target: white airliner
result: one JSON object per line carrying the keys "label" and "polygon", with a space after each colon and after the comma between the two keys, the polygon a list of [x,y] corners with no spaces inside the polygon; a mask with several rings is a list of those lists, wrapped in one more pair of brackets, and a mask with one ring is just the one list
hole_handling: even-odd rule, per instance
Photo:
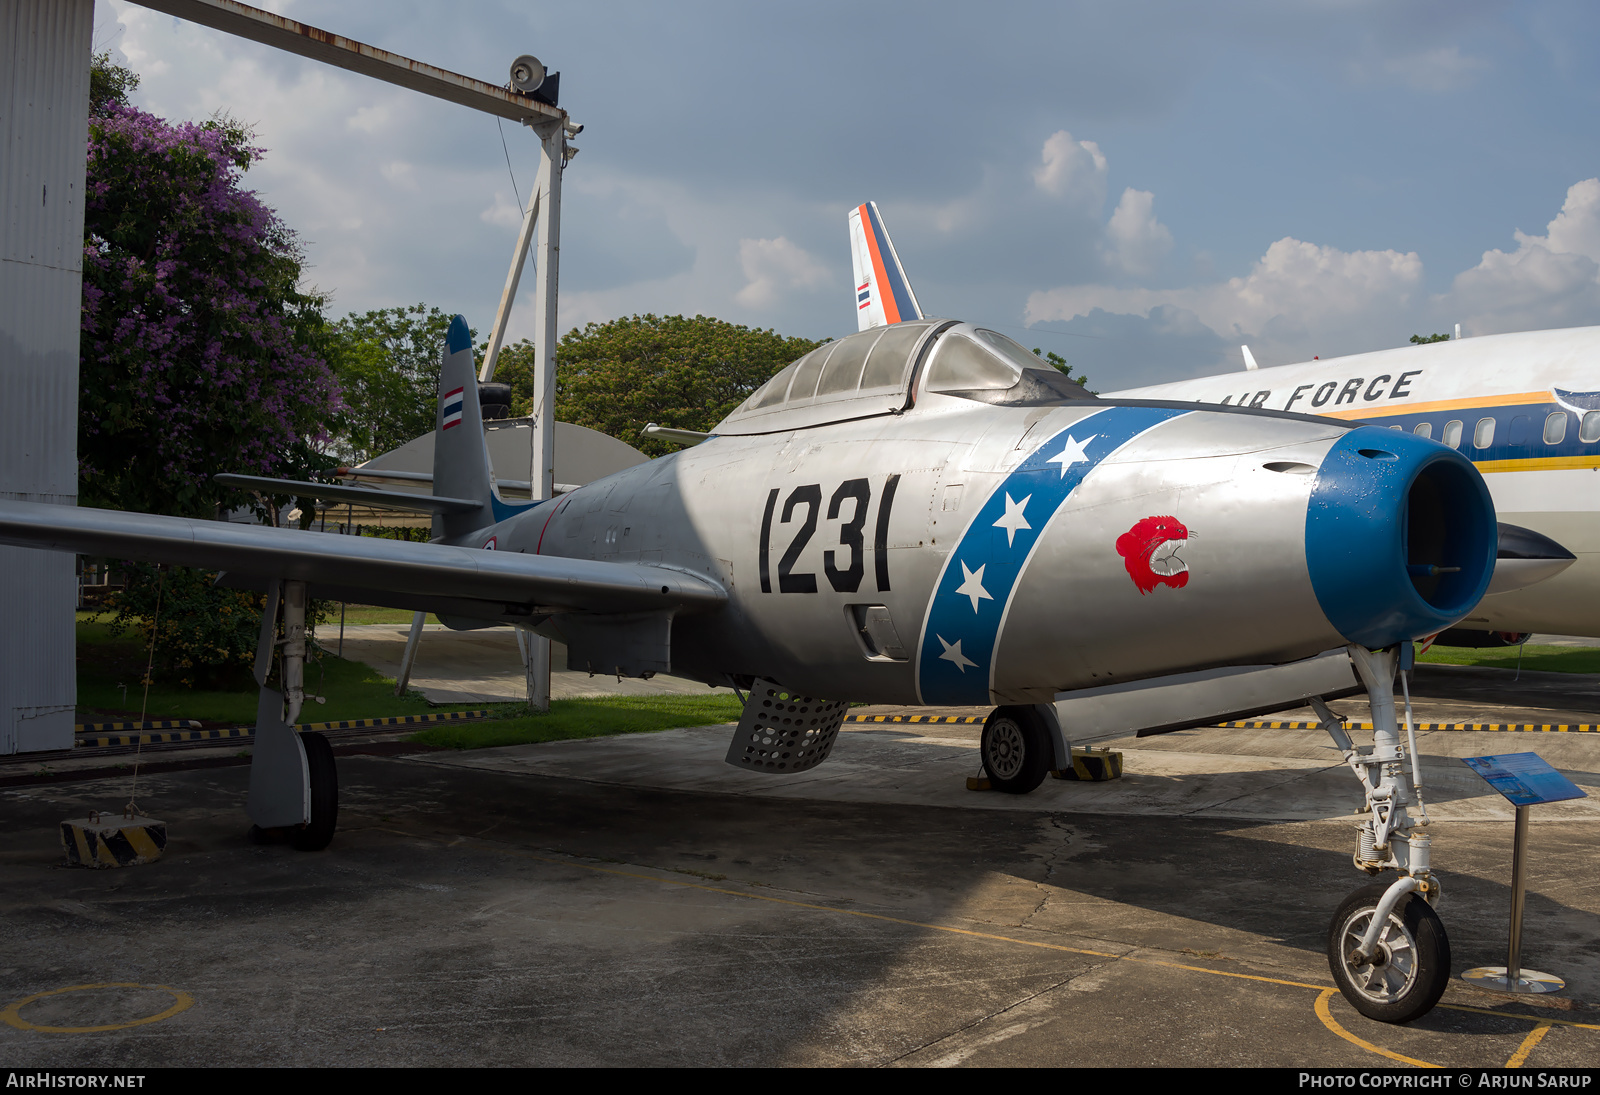
{"label": "white airliner", "polygon": [[[1503,528],[1499,569],[1525,583],[1541,570],[1552,575],[1504,593],[1489,592],[1459,628],[1486,632],[1600,635],[1600,327],[1583,327],[1467,338],[1259,369],[1245,349],[1246,371],[1107,393],[1118,398],[1169,399],[1290,411],[1365,422],[1428,437],[1463,452],[1486,478],[1500,521],[1541,535],[1519,538],[1516,530]],[[875,203],[868,202],[848,214],[860,329],[922,317]],[[1570,562],[1541,536],[1576,556]]]}

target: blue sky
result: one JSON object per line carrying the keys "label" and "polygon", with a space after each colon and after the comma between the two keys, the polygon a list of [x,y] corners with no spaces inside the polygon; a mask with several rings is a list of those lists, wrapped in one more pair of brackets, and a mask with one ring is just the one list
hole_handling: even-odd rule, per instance
{"label": "blue sky", "polygon": [[[387,3],[278,0],[269,10],[453,70],[500,83],[513,56],[530,51],[562,73],[562,103],[586,128],[564,182],[561,327],[636,313],[699,313],[810,338],[847,333],[854,325],[845,214],[858,201],[876,199],[926,311],[993,324],[1029,344],[1061,352],[1102,391],[1238,368],[1240,341],[1265,365],[1381,348],[1461,322],[1469,334],[1600,323],[1600,7],[1584,3],[1390,2],[934,4]],[[120,2],[98,0],[96,39],[142,75],[138,105],[174,120],[225,112],[254,125],[267,157],[247,179],[305,240],[316,285],[334,293],[336,313],[426,300],[488,329],[517,231],[517,203],[495,119]],[[530,135],[505,127],[517,187],[525,200],[538,153]],[[514,336],[532,328],[526,291],[511,322]]]}

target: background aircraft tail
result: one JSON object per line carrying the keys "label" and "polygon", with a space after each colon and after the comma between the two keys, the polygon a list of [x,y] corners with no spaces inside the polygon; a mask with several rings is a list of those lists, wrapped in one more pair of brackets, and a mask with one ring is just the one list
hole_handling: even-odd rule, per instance
{"label": "background aircraft tail", "polygon": [[856,292],[858,330],[923,318],[922,313],[874,202],[868,202],[850,211],[848,218]]}
{"label": "background aircraft tail", "polygon": [[480,509],[435,515],[434,538],[448,540],[467,535],[500,519],[496,511],[507,507],[495,497],[479,398],[471,334],[464,317],[456,315],[449,326],[439,380],[434,443],[433,494],[480,503]]}

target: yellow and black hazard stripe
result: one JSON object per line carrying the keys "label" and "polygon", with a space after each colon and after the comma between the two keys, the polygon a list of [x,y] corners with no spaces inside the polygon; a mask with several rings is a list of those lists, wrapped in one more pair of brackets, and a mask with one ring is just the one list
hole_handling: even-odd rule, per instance
{"label": "yellow and black hazard stripe", "polygon": [[[253,737],[254,727],[199,729],[195,722],[179,722],[172,724],[192,726],[197,728],[160,733],[83,735],[76,739],[77,746],[84,748],[164,744],[231,739],[248,739]],[[296,725],[296,730],[302,732],[378,728],[392,726],[437,724],[443,722],[464,721],[487,718],[490,713],[486,710],[404,716]]]}
{"label": "yellow and black hazard stripe", "polygon": [[902,723],[925,724],[982,724],[986,719],[982,716],[934,716],[904,715],[852,715],[846,717],[845,722],[850,723]]}
{"label": "yellow and black hazard stripe", "polygon": [[74,729],[76,735],[137,731],[188,730],[199,729],[201,724],[196,720],[161,720],[108,722],[77,724]]}
{"label": "yellow and black hazard stripe", "polygon": [[[1600,724],[1498,724],[1454,723],[1413,723],[1413,728],[1419,731],[1584,733],[1600,732]],[[1215,724],[1221,728],[1317,730],[1321,723],[1310,721],[1275,721],[1247,720]],[[1369,722],[1342,722],[1345,730],[1373,730],[1373,724]]]}
{"label": "yellow and black hazard stripe", "polygon": [[159,858],[167,841],[166,823],[145,818],[65,821],[61,826],[61,840],[69,865],[103,869],[147,863]]}
{"label": "yellow and black hazard stripe", "polygon": [[75,739],[79,747],[92,748],[199,741],[251,737],[253,732],[252,728],[225,728],[206,730],[199,729],[162,733],[84,736]]}
{"label": "yellow and black hazard stripe", "polygon": [[392,726],[436,724],[442,722],[475,720],[488,718],[490,711],[481,709],[476,711],[437,713],[306,724],[300,724],[295,728],[300,731],[321,731],[372,728]]}
{"label": "yellow and black hazard stripe", "polygon": [[1123,773],[1123,756],[1122,752],[1106,751],[1074,750],[1071,767],[1051,771],[1052,778],[1061,780],[1095,782],[1103,782],[1120,778]]}

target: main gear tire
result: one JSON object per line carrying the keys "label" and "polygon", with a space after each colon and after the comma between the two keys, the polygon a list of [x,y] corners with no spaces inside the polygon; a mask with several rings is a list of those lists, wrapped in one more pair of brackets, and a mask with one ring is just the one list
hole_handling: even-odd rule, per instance
{"label": "main gear tire", "polygon": [[300,735],[307,760],[311,802],[310,819],[305,825],[293,830],[290,841],[296,849],[304,851],[323,850],[330,844],[336,830],[338,807],[338,784],[335,760],[330,744],[321,733],[305,732]]}
{"label": "main gear tire", "polygon": [[1006,793],[1025,794],[1037,788],[1047,775],[1054,759],[1054,745],[1043,718],[1030,707],[1014,705],[995,708],[985,723],[981,740],[981,753],[983,766],[992,788]]}
{"label": "main gear tire", "polygon": [[1332,918],[1327,936],[1327,951],[1332,975],[1344,998],[1361,1014],[1376,1021],[1399,1024],[1411,1022],[1430,1011],[1441,997],[1450,977],[1451,959],[1449,944],[1442,922],[1427,901],[1416,893],[1406,894],[1391,913],[1377,940],[1377,952],[1371,962],[1357,962],[1354,955],[1389,884],[1379,883],[1360,888],[1347,897]]}

